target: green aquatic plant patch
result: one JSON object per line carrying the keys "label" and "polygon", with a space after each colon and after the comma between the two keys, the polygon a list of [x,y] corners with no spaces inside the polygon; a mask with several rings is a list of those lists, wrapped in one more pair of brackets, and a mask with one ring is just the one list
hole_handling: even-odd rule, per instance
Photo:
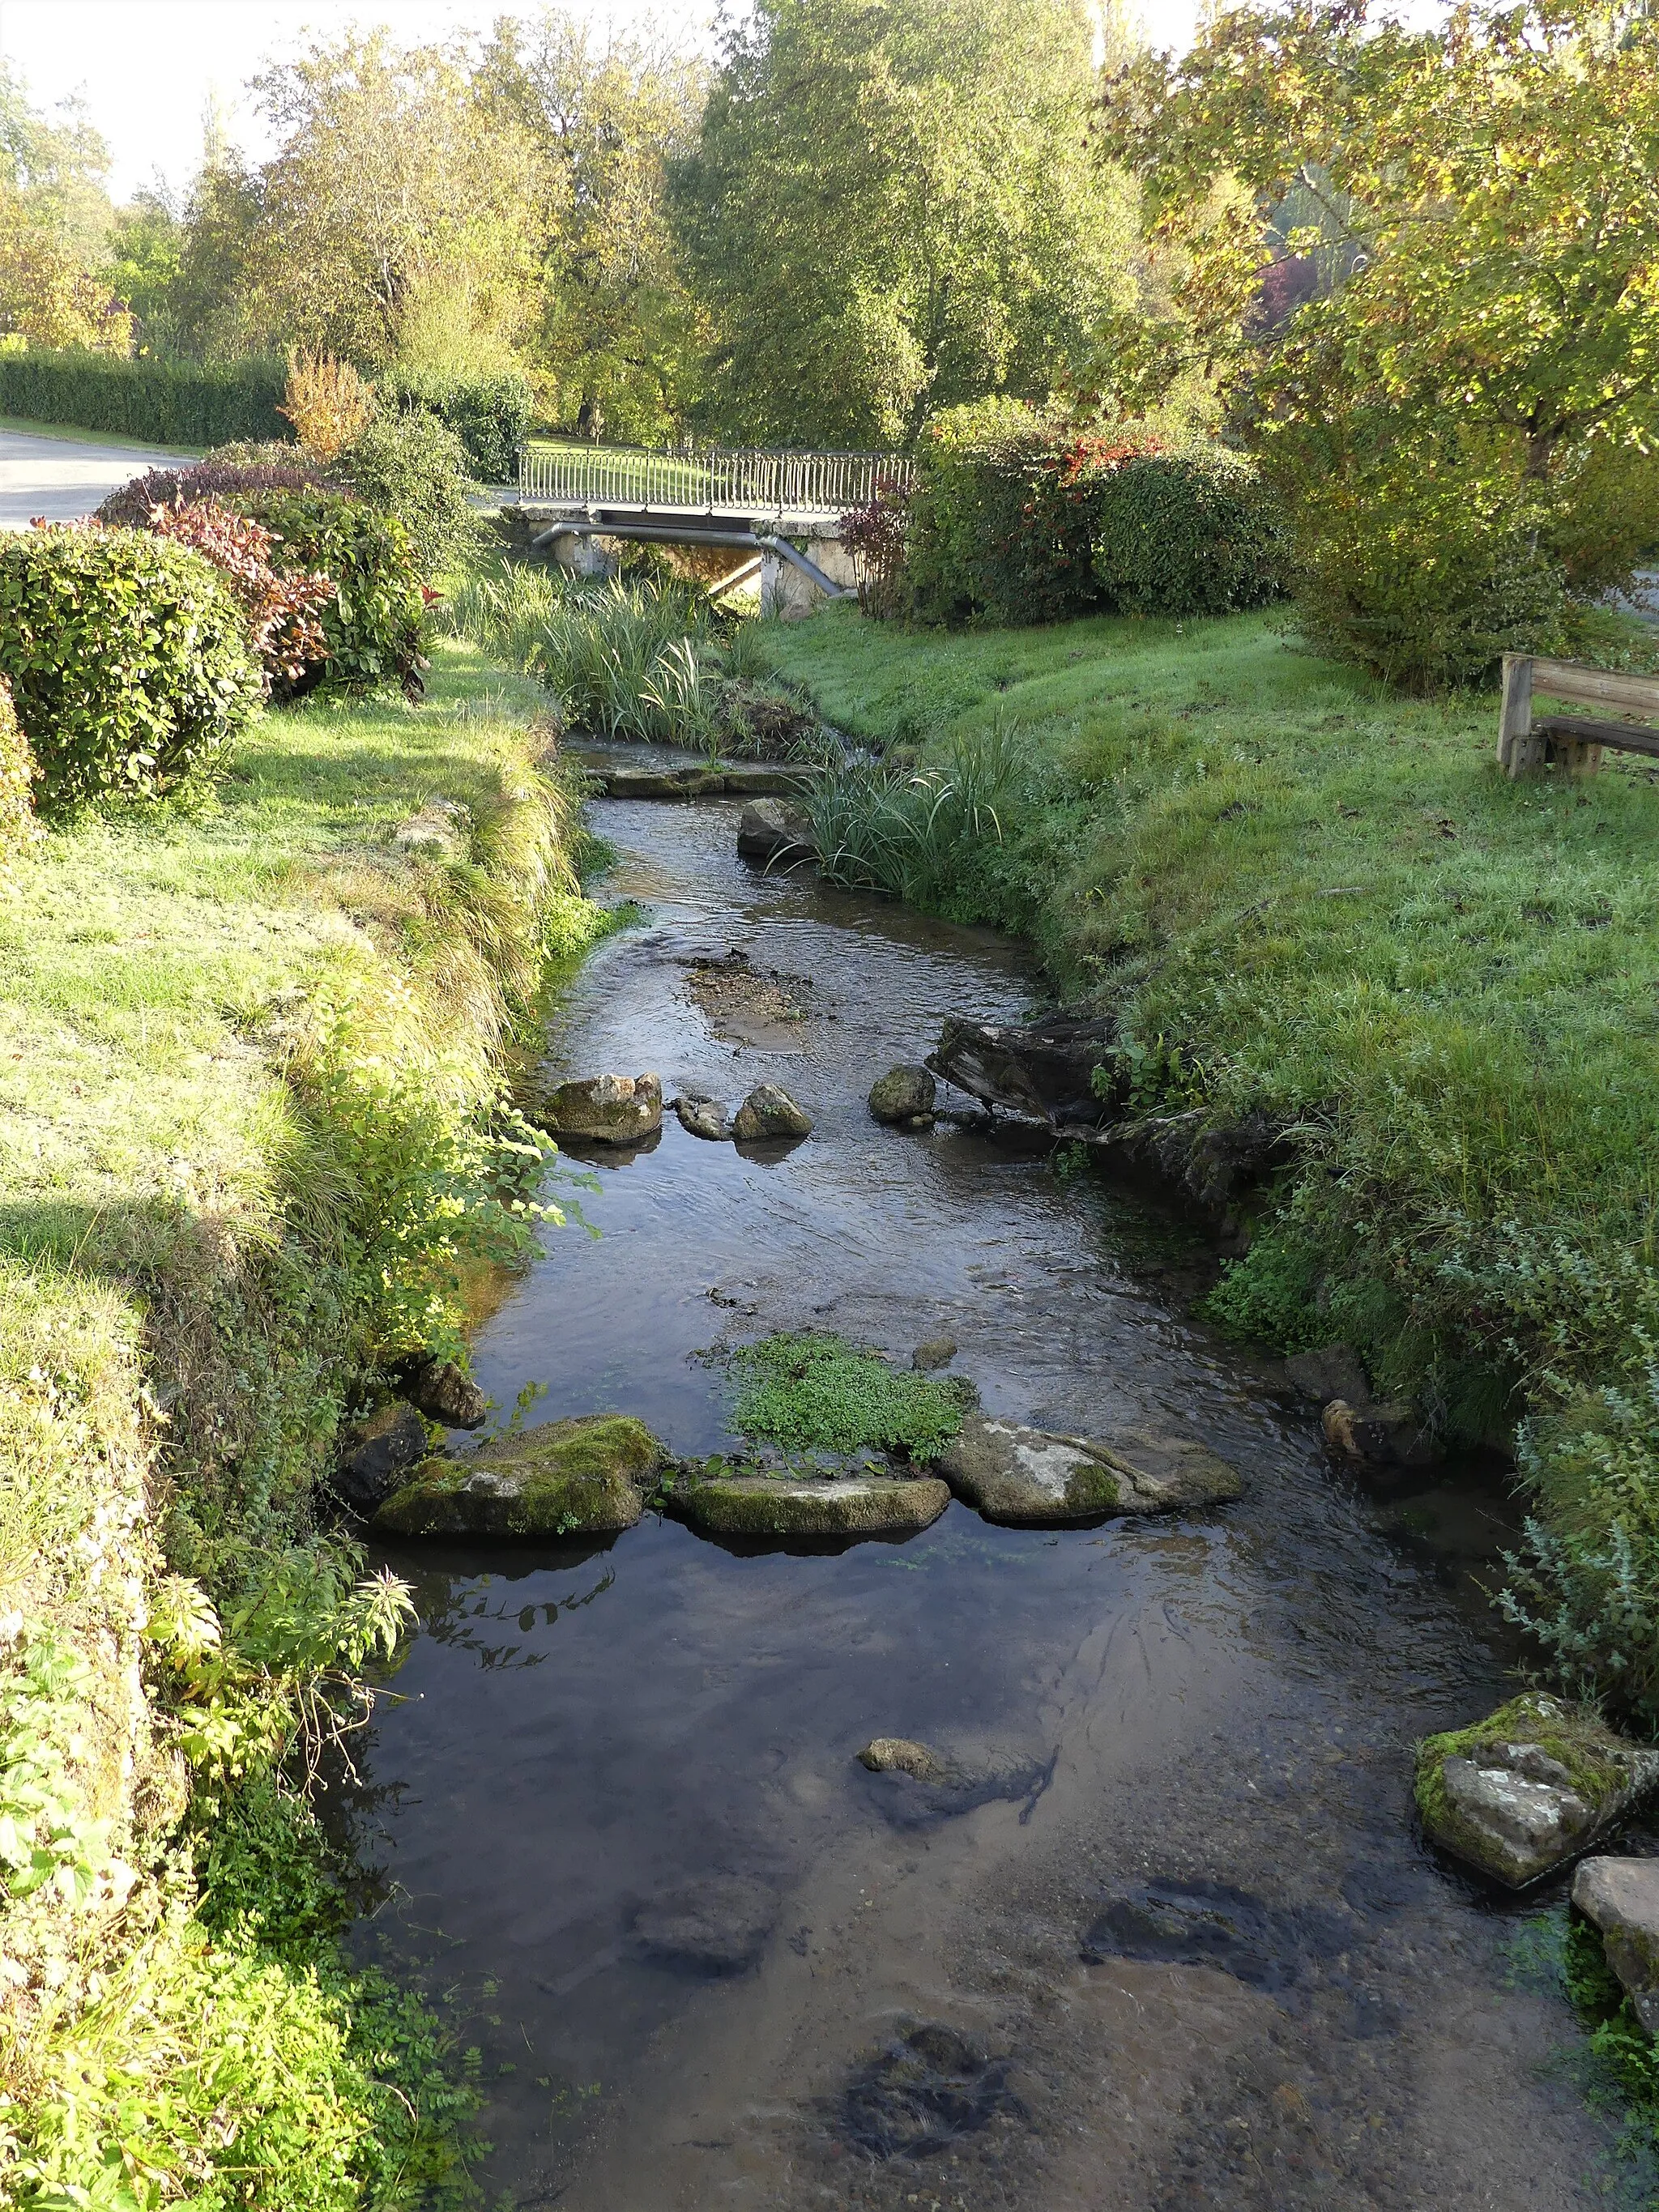
{"label": "green aquatic plant patch", "polygon": [[[1540,1507],[1531,1577],[1514,1583],[1516,1606],[1582,1683],[1619,1684],[1630,1704],[1659,1717],[1653,1640],[1659,1615],[1659,1464],[1647,1367],[1659,1325],[1659,778],[1641,758],[1608,754],[1595,778],[1505,781],[1496,765],[1496,697],[1402,698],[1359,671],[1319,658],[1270,615],[1181,622],[1100,617],[1024,630],[918,633],[838,607],[762,636],[775,668],[808,688],[822,714],[908,773],[944,776],[963,748],[1011,732],[1023,760],[984,836],[959,839],[947,881],[913,894],[958,919],[994,923],[1033,940],[1061,999],[1110,1012],[1117,1032],[1099,1079],[1110,1107],[1132,1116],[1178,1110],[1224,1127],[1255,1116],[1283,1133],[1282,1165],[1265,1186],[1239,1193],[1252,1240],[1212,1304],[1216,1319],[1285,1348],[1342,1340],[1360,1352],[1378,1395],[1412,1394],[1448,1438],[1506,1440],[1534,1419],[1524,1472]],[[1609,617],[1591,620],[1574,650],[1615,668],[1659,665],[1659,637]]]}
{"label": "green aquatic plant patch", "polygon": [[737,1351],[731,1364],[739,1387],[732,1421],[739,1434],[790,1453],[854,1454],[867,1449],[895,1453],[921,1463],[935,1458],[960,1430],[964,1412],[973,1401],[970,1386],[957,1378],[945,1380],[897,1370],[875,1352],[859,1349],[836,1334],[809,1333],[776,1334]]}

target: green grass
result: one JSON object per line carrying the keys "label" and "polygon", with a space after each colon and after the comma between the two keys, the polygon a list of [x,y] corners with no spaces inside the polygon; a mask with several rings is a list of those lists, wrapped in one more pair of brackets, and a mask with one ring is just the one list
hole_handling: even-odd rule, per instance
{"label": "green grass", "polygon": [[896,1370],[876,1353],[859,1349],[830,1333],[781,1334],[738,1349],[732,1361],[739,1388],[732,1420],[739,1434],[793,1453],[824,1452],[843,1456],[868,1449],[895,1452],[921,1462],[935,1457],[960,1430],[967,1399],[961,1382]]}
{"label": "green grass", "polygon": [[[9,2203],[113,2201],[119,2139],[138,2141],[163,2197],[288,2212],[405,2202],[453,2165],[451,2098],[433,2025],[341,1964],[330,1928],[296,1945],[276,1936],[320,1861],[299,1832],[261,1858],[268,1880],[208,1854],[200,1895],[178,1857],[188,1788],[174,1743],[192,1747],[197,1794],[217,1792],[216,1833],[243,1817],[240,1763],[257,1779],[291,1722],[246,1627],[270,1593],[320,1573],[351,1573],[312,1507],[338,1423],[386,1360],[419,1345],[459,1352],[470,1290],[483,1270],[531,1248],[543,1170],[506,1102],[507,1075],[548,969],[605,926],[576,887],[574,799],[538,762],[538,690],[453,642],[435,647],[428,702],[319,702],[262,717],[211,793],[192,807],[82,817],[0,874],[0,1809],[21,1818],[24,1850],[0,1820],[0,2197]],[[167,1622],[195,1616],[213,1599],[222,1620],[226,1691],[209,1692]],[[439,797],[465,807],[447,855],[404,850],[393,830]]]}
{"label": "green grass", "polygon": [[[1506,781],[1495,766],[1496,701],[1490,695],[1413,702],[1299,649],[1279,617],[1175,623],[1102,618],[1024,632],[918,633],[835,608],[765,639],[776,671],[806,685],[828,720],[941,776],[965,750],[1018,738],[1026,764],[1023,792],[1000,809],[999,834],[960,840],[932,905],[1029,933],[1063,996],[1112,1008],[1121,1030],[1109,1077],[1125,1111],[1199,1105],[1216,1122],[1261,1111],[1288,1131],[1294,1164],[1255,1208],[1259,1239],[1220,1304],[1238,1327],[1286,1342],[1346,1338],[1361,1349],[1381,1387],[1413,1390],[1452,1435],[1502,1437],[1528,1407],[1589,1419],[1607,1386],[1637,1387],[1641,1336],[1659,1336],[1659,778],[1638,757],[1609,754],[1595,779]],[[1626,1459],[1588,1516],[1592,1544],[1628,1522],[1659,1565],[1659,1440],[1650,1439],[1639,1476]],[[1639,661],[1652,637],[1609,626],[1604,645]]]}

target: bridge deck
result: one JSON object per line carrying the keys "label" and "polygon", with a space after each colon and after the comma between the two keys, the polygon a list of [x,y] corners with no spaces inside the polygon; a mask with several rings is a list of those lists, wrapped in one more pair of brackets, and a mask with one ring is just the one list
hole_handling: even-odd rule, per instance
{"label": "bridge deck", "polygon": [[644,536],[690,543],[741,542],[746,537],[771,535],[819,540],[840,538],[842,511],[821,507],[766,507],[757,501],[737,506],[553,501],[520,497],[520,503],[534,532],[556,530],[562,522],[585,534],[629,537]]}

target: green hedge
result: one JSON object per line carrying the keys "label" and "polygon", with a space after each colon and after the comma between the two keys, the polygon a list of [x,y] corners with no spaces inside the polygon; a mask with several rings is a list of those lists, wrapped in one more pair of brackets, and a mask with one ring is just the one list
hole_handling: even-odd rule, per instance
{"label": "green hedge", "polygon": [[517,451],[526,437],[533,411],[530,387],[520,379],[509,374],[466,379],[449,378],[392,369],[376,380],[381,397],[406,410],[422,407],[438,416],[462,441],[470,472],[484,485],[499,486],[517,481]]}
{"label": "green hedge", "polygon": [[1281,594],[1288,551],[1275,505],[1249,461],[1209,442],[1183,438],[1176,445],[1146,422],[1082,431],[1004,398],[944,411],[929,423],[921,443],[908,514],[901,605],[923,623],[1011,626],[1059,622],[1099,611],[1170,616],[1217,614],[1260,605]]}
{"label": "green hedge", "polygon": [[[292,439],[289,426],[279,412],[287,375],[284,362],[271,359],[204,364],[143,359],[126,361],[77,351],[0,354],[0,414],[45,422],[68,424],[156,443],[202,448]],[[425,407],[461,438],[471,474],[486,484],[504,484],[517,479],[517,453],[532,422],[532,392],[522,380],[508,374],[465,379],[425,375],[392,369],[375,380],[383,398],[404,410]]]}
{"label": "green hedge", "polygon": [[397,520],[336,490],[321,489],[255,493],[230,500],[232,507],[275,534],[270,562],[279,574],[322,573],[336,585],[335,597],[317,611],[328,647],[327,661],[315,665],[288,696],[297,696],[317,681],[331,690],[357,694],[396,683],[412,697],[421,695],[428,606],[417,553],[407,529]]}
{"label": "green hedge", "polygon": [[265,360],[208,365],[143,359],[122,360],[82,352],[33,351],[0,355],[0,414],[44,422],[67,424],[145,441],[203,449],[239,441],[261,441],[287,438],[289,427],[276,410],[283,394],[286,370],[282,362]]}

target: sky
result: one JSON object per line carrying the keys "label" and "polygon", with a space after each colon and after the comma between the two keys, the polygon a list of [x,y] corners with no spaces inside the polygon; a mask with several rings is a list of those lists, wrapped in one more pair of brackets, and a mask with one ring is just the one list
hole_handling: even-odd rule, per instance
{"label": "sky", "polygon": [[[270,149],[245,86],[264,61],[295,52],[307,33],[386,24],[407,43],[436,41],[457,33],[485,31],[499,15],[540,12],[524,0],[0,0],[0,53],[23,80],[34,106],[49,109],[78,93],[84,95],[92,121],[112,149],[112,192],[123,200],[159,173],[173,189],[184,186],[199,164],[204,112],[216,98],[223,106],[231,137],[257,159]],[[593,20],[626,24],[652,18],[691,41],[711,42],[714,5],[693,0],[585,0]],[[1155,45],[1184,46],[1190,40],[1200,0],[1139,0],[1139,13]]]}

